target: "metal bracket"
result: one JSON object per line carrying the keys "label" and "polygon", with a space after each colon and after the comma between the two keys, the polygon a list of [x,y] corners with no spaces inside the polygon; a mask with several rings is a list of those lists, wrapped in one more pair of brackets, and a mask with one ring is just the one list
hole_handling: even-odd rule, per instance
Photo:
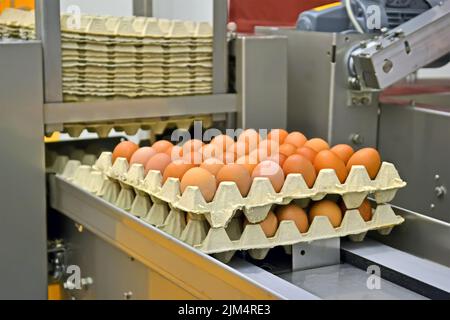
{"label": "metal bracket", "polygon": [[448,29],[450,25],[450,0],[440,1],[440,4],[412,19],[398,27],[385,33],[379,38],[362,45],[352,53],[352,57],[359,80],[364,87],[371,88],[383,89],[402,79],[409,74],[431,63],[449,52],[450,52],[450,43],[448,35]]}
{"label": "metal bracket", "polygon": [[332,239],[319,240],[308,243],[300,243],[292,246],[292,271],[304,270],[333,265],[340,264],[340,238],[330,238]]}

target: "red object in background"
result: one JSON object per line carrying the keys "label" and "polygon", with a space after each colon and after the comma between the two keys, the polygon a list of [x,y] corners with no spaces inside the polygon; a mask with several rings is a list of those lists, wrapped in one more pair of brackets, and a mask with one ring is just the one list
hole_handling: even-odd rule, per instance
{"label": "red object in background", "polygon": [[238,27],[237,31],[244,33],[254,33],[254,26],[295,26],[298,17],[301,12],[323,5],[336,2],[339,0],[229,0],[229,4],[230,8],[229,13],[229,21],[236,23]]}

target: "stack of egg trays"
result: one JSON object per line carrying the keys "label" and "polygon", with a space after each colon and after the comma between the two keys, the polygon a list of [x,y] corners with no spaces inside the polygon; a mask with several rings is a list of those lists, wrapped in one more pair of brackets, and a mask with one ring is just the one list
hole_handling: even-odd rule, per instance
{"label": "stack of egg trays", "polygon": [[0,38],[22,39],[25,40],[35,39],[34,22],[34,11],[28,11],[20,10],[12,8],[6,8],[0,15]]}
{"label": "stack of egg trays", "polygon": [[[340,183],[334,171],[327,169],[320,171],[313,187],[308,188],[301,174],[289,174],[280,193],[276,193],[267,178],[255,178],[247,197],[242,197],[235,183],[226,181],[221,183],[212,202],[206,203],[198,187],[188,187],[182,195],[178,179],[170,178],[163,184],[160,171],[150,171],[145,177],[143,165],[133,164],[130,168],[125,158],[118,158],[112,166],[112,154],[104,151],[93,166],[66,167],[62,177],[73,177],[75,183],[98,195],[189,244],[208,254],[212,254],[224,261],[229,261],[237,250],[247,250],[254,259],[263,259],[271,248],[278,246],[287,246],[298,243],[331,238],[348,236],[355,241],[362,241],[369,230],[377,230],[382,234],[389,234],[393,227],[402,223],[405,219],[396,215],[388,203],[395,197],[396,191],[407,184],[400,178],[393,164],[384,161],[375,180],[371,180],[363,166],[354,166],[344,184]],[[339,228],[333,228],[327,217],[315,217],[307,233],[300,234],[293,221],[282,221],[274,237],[267,238],[258,224],[248,224],[242,231],[241,214],[252,223],[262,222],[274,205],[285,205],[294,200],[303,207],[307,206],[310,200],[318,201],[328,195],[341,195],[348,209]],[[372,194],[377,204],[371,221],[365,222],[361,217],[357,209],[368,194]],[[190,218],[187,224],[185,218],[187,212]]]}
{"label": "stack of egg trays", "polygon": [[[73,81],[73,74],[63,74],[67,84],[64,88],[66,93],[74,95],[81,94],[94,94],[104,96],[124,95],[129,97],[179,95],[203,93],[211,93],[212,84],[212,30],[208,24],[200,23],[163,20],[144,17],[106,17],[82,16],[80,24],[77,29],[72,28],[69,22],[72,18],[67,15],[62,15],[63,68],[78,68],[78,81]],[[96,74],[106,75],[104,82],[99,82],[83,69],[88,67],[97,68]],[[162,68],[162,75],[148,74],[146,68],[157,67]],[[116,73],[111,81],[111,73],[117,68],[128,70],[127,77],[122,77],[123,73]],[[195,70],[200,66],[209,73],[196,74]],[[184,72],[190,73],[188,77],[180,75]],[[135,76],[131,81],[130,76]],[[173,68],[179,68],[178,72]]]}
{"label": "stack of egg trays", "polygon": [[[207,23],[201,23],[140,17],[117,17],[81,15],[79,20],[68,14],[62,14],[61,23],[63,82],[63,90],[66,101],[90,101],[93,97],[104,98],[130,98],[150,96],[176,96],[198,94],[210,94],[212,90],[212,27]],[[3,36],[26,39],[32,38],[34,34],[34,12],[7,8],[0,17],[0,32]]]}
{"label": "stack of egg trays", "polygon": [[106,122],[96,123],[77,123],[65,124],[62,132],[67,133],[72,137],[79,137],[85,128],[89,132],[98,134],[102,138],[107,137],[113,128],[116,132],[124,132],[128,135],[132,136],[136,134],[139,129],[150,130],[152,135],[156,135],[163,134],[166,128],[172,128],[174,127],[183,130],[188,130],[193,125],[194,121],[201,121],[204,128],[208,128],[212,126],[213,120],[211,115],[204,115],[200,116],[185,116],[165,118],[157,118],[133,120],[115,121],[110,123]]}

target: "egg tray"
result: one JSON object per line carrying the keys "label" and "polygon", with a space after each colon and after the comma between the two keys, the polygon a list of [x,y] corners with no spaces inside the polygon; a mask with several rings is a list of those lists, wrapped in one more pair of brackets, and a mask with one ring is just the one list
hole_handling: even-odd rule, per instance
{"label": "egg tray", "polygon": [[341,185],[334,170],[326,169],[320,171],[313,187],[309,189],[301,174],[292,174],[288,175],[280,193],[275,192],[268,178],[255,178],[248,194],[245,198],[241,195],[237,186],[234,182],[222,182],[219,186],[212,202],[206,202],[198,187],[190,186],[181,194],[179,179],[169,178],[163,185],[161,172],[157,171],[150,171],[145,177],[143,165],[133,164],[130,168],[125,158],[118,158],[112,166],[112,153],[103,151],[93,168],[104,173],[106,177],[166,202],[176,209],[187,212],[203,215],[213,228],[226,227],[237,211],[242,210],[248,220],[252,223],[258,223],[264,220],[274,204],[283,205],[287,204],[294,200],[307,201],[311,200],[318,201],[330,194],[341,195],[347,208],[351,209],[358,208],[369,194],[373,194],[375,201],[380,204],[390,202],[395,196],[398,189],[403,187],[407,184],[401,179],[394,165],[384,161],[375,180],[370,179],[364,166],[353,166],[345,183]]}
{"label": "egg tray", "polygon": [[101,78],[113,79],[132,78],[144,78],[150,81],[154,78],[158,79],[160,78],[171,79],[199,77],[212,77],[212,68],[196,67],[147,67],[125,68],[119,67],[111,69],[107,69],[98,67],[70,67],[63,69],[63,76],[79,76],[83,75],[88,78],[96,79]]}
{"label": "egg tray", "polygon": [[[199,22],[159,19],[151,17],[127,17],[97,16],[81,14],[79,20],[75,22],[72,14],[63,13],[61,16],[61,30],[67,37],[80,38],[87,38],[91,37],[95,40],[116,38],[121,41],[126,42],[131,42],[143,38],[170,39],[212,39],[212,26],[206,22]],[[6,8],[0,16],[0,23],[1,25],[13,28],[21,27],[29,29],[34,29],[35,20],[34,11],[29,11],[12,8]]]}
{"label": "egg tray", "polygon": [[108,178],[101,172],[88,165],[83,165],[77,160],[68,160],[65,165],[60,177],[98,196],[137,217],[207,254],[212,254],[217,258],[225,262],[230,261],[236,251],[245,250],[255,259],[264,259],[272,247],[283,246],[288,249],[290,245],[298,243],[347,236],[353,241],[362,241],[369,230],[376,230],[383,235],[388,235],[395,226],[404,222],[404,218],[396,215],[389,204],[379,204],[373,211],[373,215],[371,221],[365,222],[357,209],[347,210],[339,227],[334,228],[327,217],[319,216],[314,219],[306,233],[301,234],[293,221],[281,221],[274,236],[267,238],[259,224],[249,224],[243,229],[242,211],[234,215],[227,227],[213,228],[205,221],[205,216],[189,213],[189,219],[186,223],[186,213],[176,208],[155,196],[149,196],[146,192]]}
{"label": "egg tray", "polygon": [[97,133],[101,137],[107,137],[111,130],[113,129],[119,132],[124,132],[128,135],[132,136],[136,134],[139,129],[150,130],[152,135],[162,135],[167,128],[177,128],[183,130],[189,130],[195,121],[201,121],[204,128],[208,128],[212,126],[213,122],[212,116],[208,115],[203,116],[173,117],[167,119],[157,118],[128,121],[116,121],[113,123],[83,123],[65,124],[63,128],[62,132],[67,133],[72,137],[79,137],[85,128],[88,132]]}
{"label": "egg tray", "polygon": [[76,52],[88,55],[105,55],[109,56],[138,55],[181,55],[185,54],[194,55],[211,55],[213,51],[212,44],[202,43],[186,43],[175,45],[159,45],[155,44],[139,45],[130,45],[110,44],[106,45],[98,42],[93,43],[87,42],[72,42],[68,40],[63,40],[61,45],[63,52]]}

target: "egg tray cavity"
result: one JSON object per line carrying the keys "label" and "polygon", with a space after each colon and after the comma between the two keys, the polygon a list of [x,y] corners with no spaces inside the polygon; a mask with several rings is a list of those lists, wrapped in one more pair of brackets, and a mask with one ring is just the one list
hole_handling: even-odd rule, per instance
{"label": "egg tray cavity", "polygon": [[357,209],[347,210],[339,227],[334,229],[327,217],[318,216],[313,221],[307,233],[301,234],[293,221],[281,221],[274,236],[267,238],[258,224],[248,224],[243,230],[241,211],[232,218],[226,227],[213,228],[207,223],[204,215],[189,213],[189,217],[187,224],[185,212],[162,200],[158,197],[149,195],[146,191],[124,183],[119,180],[109,178],[102,172],[89,165],[83,165],[77,160],[67,160],[60,176],[80,187],[127,211],[173,236],[207,254],[212,254],[217,258],[225,262],[229,261],[238,250],[246,250],[254,259],[264,259],[271,248],[284,245],[287,251],[289,246],[298,243],[331,238],[348,236],[353,241],[362,241],[368,231],[375,230],[384,235],[388,235],[395,226],[405,222],[402,217],[396,215],[389,204],[378,204],[370,221],[365,222]]}
{"label": "egg tray cavity", "polygon": [[317,201],[330,194],[341,195],[347,208],[351,209],[358,208],[369,194],[373,194],[376,204],[389,203],[395,196],[398,189],[403,187],[407,184],[401,179],[393,164],[384,162],[375,180],[371,180],[363,166],[353,166],[345,183],[341,184],[333,170],[327,169],[320,171],[312,189],[308,188],[301,174],[292,174],[288,175],[280,193],[275,192],[268,178],[255,178],[246,198],[242,197],[237,186],[234,182],[222,182],[219,186],[212,202],[206,203],[198,187],[189,186],[181,195],[179,179],[169,178],[163,185],[161,173],[157,171],[150,171],[145,177],[143,165],[133,164],[130,168],[125,158],[118,158],[112,166],[112,154],[108,152],[103,152],[93,167],[110,179],[170,204],[175,209],[205,216],[210,225],[215,228],[226,227],[238,210],[242,210],[250,223],[258,223],[263,221],[274,204],[283,205],[289,204],[292,200]]}

